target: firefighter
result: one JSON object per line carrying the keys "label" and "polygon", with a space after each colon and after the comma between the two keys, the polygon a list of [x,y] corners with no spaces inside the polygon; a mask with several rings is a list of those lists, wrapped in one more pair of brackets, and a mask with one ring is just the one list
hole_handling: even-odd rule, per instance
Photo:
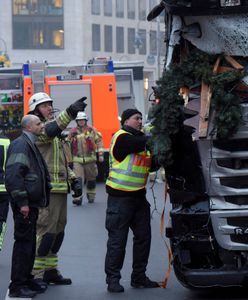
{"label": "firefighter", "polygon": [[124,292],[124,287],[120,284],[121,272],[125,255],[125,250],[130,227],[134,235],[133,242],[133,259],[131,281],[131,286],[135,288],[154,288],[159,287],[158,283],[150,280],[146,275],[146,269],[150,250],[151,238],[150,213],[150,205],[146,198],[146,183],[149,172],[152,167],[150,152],[147,149],[147,138],[142,131],[142,114],[136,109],[127,109],[122,113],[121,120],[122,128],[113,136],[110,148],[110,158],[109,162],[110,168],[109,176],[106,182],[106,188],[108,195],[108,199],[106,215],[106,228],[108,232],[107,252],[105,262],[106,284],[107,282],[109,292],[116,293]]}
{"label": "firefighter", "polygon": [[[96,161],[98,156],[99,163],[104,161],[104,153],[101,134],[94,128],[87,124],[88,119],[86,114],[83,112],[78,112],[76,119],[77,127],[73,128],[70,132],[69,137],[71,143],[73,158],[73,170],[77,176],[82,178],[82,183],[86,182],[86,195],[89,203],[93,203],[95,199],[96,191],[96,179],[98,172]],[[73,204],[80,205],[82,204],[82,197],[73,199]]]}
{"label": "firefighter", "polygon": [[0,251],[1,251],[3,244],[5,234],[7,226],[6,223],[9,207],[9,197],[5,187],[4,181],[5,175],[4,177],[5,164],[7,149],[10,143],[10,140],[6,137],[2,135],[0,135]]}
{"label": "firefighter", "polygon": [[69,167],[66,159],[69,155],[65,150],[69,147],[64,147],[64,143],[60,133],[66,128],[70,121],[76,118],[78,111],[82,111],[86,106],[85,101],[86,97],[81,98],[71,105],[65,110],[59,113],[58,117],[54,118],[53,102],[52,98],[45,93],[36,93],[29,99],[29,113],[39,116],[41,120],[45,122],[45,134],[41,135],[36,143],[47,164],[51,179],[52,188],[50,202],[47,208],[40,209],[37,225],[37,243],[36,256],[33,271],[35,278],[42,280],[48,284],[69,285],[72,279],[63,277],[58,270],[58,253],[64,238],[64,234],[67,218],[67,197],[68,189],[70,182],[76,196],[82,195],[82,188],[75,175]]}

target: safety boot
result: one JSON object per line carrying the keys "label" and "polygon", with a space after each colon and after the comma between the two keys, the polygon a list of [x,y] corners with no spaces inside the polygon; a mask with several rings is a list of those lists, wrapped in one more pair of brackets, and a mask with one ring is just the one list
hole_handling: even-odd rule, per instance
{"label": "safety boot", "polygon": [[74,199],[72,201],[73,204],[78,206],[82,205],[82,197]]}
{"label": "safety boot", "polygon": [[53,269],[45,271],[43,278],[43,281],[47,283],[47,284],[62,285],[68,285],[72,284],[72,282],[70,278],[64,278],[57,269]]}
{"label": "safety boot", "polygon": [[30,279],[27,284],[29,289],[32,291],[35,291],[37,293],[44,293],[46,291],[47,287],[48,286],[46,282],[45,282],[40,278],[32,278],[34,279]]}
{"label": "safety boot", "polygon": [[118,282],[120,281],[112,281],[114,282],[109,282],[108,285],[107,290],[111,293],[120,293],[124,292],[124,287]]}
{"label": "safety boot", "polygon": [[87,193],[88,204],[89,203],[94,203],[95,198],[95,194],[89,193]]}
{"label": "safety boot", "polygon": [[131,279],[131,286],[135,288],[141,289],[142,288],[158,288],[159,286],[158,282],[150,280],[148,277],[144,277],[144,278],[139,280]]}

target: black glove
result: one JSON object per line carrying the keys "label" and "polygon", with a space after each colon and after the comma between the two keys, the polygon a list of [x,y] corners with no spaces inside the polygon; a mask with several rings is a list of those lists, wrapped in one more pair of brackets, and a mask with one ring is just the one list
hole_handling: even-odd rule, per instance
{"label": "black glove", "polygon": [[73,190],[74,194],[73,193],[72,197],[75,198],[82,196],[82,178],[80,177],[73,179],[71,185],[71,189]]}
{"label": "black glove", "polygon": [[84,110],[87,105],[87,104],[83,102],[87,99],[87,97],[83,97],[81,98],[80,99],[76,101],[72,104],[66,109],[67,113],[74,119],[76,118],[78,112],[83,111],[84,111]]}

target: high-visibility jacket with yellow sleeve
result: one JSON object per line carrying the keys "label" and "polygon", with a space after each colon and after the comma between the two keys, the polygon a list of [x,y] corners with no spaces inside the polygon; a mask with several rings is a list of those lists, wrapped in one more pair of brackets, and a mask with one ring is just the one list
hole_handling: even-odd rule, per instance
{"label": "high-visibility jacket with yellow sleeve", "polygon": [[0,193],[7,193],[4,182],[5,162],[6,160],[7,149],[10,143],[10,140],[6,137],[0,137]]}
{"label": "high-visibility jacket with yellow sleeve", "polygon": [[60,133],[65,129],[72,119],[66,111],[62,111],[55,120],[46,122],[45,127],[45,134],[41,135],[36,143],[43,157],[47,164],[51,180],[52,189],[50,193],[68,193],[70,180],[75,177],[74,173],[70,169],[68,165],[68,155],[67,151],[70,151],[66,144],[63,140],[59,138]]}
{"label": "high-visibility jacket with yellow sleeve", "polygon": [[122,161],[118,161],[113,155],[113,151],[117,138],[122,134],[132,134],[121,129],[113,137],[111,143],[109,156],[110,162],[109,160],[110,169],[108,178],[106,182],[106,185],[114,189],[123,191],[128,192],[132,192],[140,190],[145,188],[149,172],[151,165],[151,161],[150,152],[146,150],[138,153],[132,153],[127,155]]}

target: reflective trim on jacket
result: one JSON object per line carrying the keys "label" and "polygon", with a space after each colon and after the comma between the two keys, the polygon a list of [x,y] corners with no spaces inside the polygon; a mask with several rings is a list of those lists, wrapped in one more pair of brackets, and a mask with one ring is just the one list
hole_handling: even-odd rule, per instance
{"label": "reflective trim on jacket", "polygon": [[149,151],[143,151],[138,153],[134,153],[127,155],[123,161],[118,161],[114,158],[113,151],[117,138],[122,134],[132,134],[120,129],[114,136],[111,143],[110,150],[110,169],[109,176],[105,184],[113,188],[118,190],[129,191],[136,191],[144,188],[146,184],[149,171],[151,164],[151,159]]}
{"label": "reflective trim on jacket", "polygon": [[2,148],[0,152],[1,157],[0,158],[0,193],[5,193],[7,192],[5,187],[4,180],[5,165],[7,152],[7,149],[10,143],[10,141],[9,139],[4,137],[5,138],[0,138],[0,147]]}
{"label": "reflective trim on jacket", "polygon": [[[47,164],[51,180],[52,188],[51,193],[68,193],[69,181],[70,181],[68,169],[68,164],[66,154],[66,150],[64,146],[64,141],[60,140],[57,136],[49,136],[46,134],[40,136],[36,143],[43,157]],[[66,128],[69,123],[70,123],[71,119],[65,110],[56,117],[56,122],[52,121],[45,122],[49,127],[50,132],[57,132],[56,126],[60,128],[60,131]]]}
{"label": "reflective trim on jacket", "polygon": [[104,152],[101,133],[99,132],[94,128],[88,125],[87,126],[82,128],[78,127],[73,128],[70,132],[69,138],[71,142],[71,145],[73,157],[73,162],[77,162],[82,164],[93,163],[91,162],[96,162],[97,159],[96,154],[97,152],[103,154]]}

